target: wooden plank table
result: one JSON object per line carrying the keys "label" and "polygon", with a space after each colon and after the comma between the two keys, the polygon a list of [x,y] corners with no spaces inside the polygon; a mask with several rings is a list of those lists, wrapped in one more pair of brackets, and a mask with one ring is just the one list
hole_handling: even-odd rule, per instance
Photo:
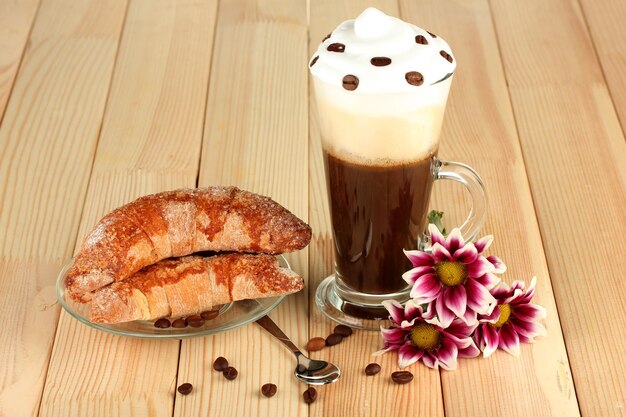
{"label": "wooden plank table", "polygon": [[[408,416],[625,416],[626,264],[626,123],[626,6],[618,0],[93,0],[0,0],[0,318],[0,416]],[[252,324],[224,334],[183,341],[150,341],[117,337],[87,328],[61,310],[53,294],[56,274],[98,219],[106,212],[141,195],[180,187],[231,184],[270,196],[310,223],[315,233],[308,249],[289,256],[293,268],[305,278],[306,290],[288,298],[271,315],[300,347],[311,337],[327,335],[334,325],[313,306],[315,287],[332,269],[332,242],[319,139],[306,62],[320,40],[342,20],[355,17],[369,5],[442,35],[449,42],[459,62],[444,123],[441,157],[466,162],[481,172],[491,201],[484,231],[497,237],[491,251],[504,258],[509,268],[504,280],[538,278],[537,302],[547,307],[547,336],[523,348],[519,359],[498,351],[489,359],[461,360],[457,372],[434,371],[418,364],[410,366],[416,380],[406,387],[391,384],[388,373],[397,369],[396,355],[370,356],[382,345],[378,332],[359,332],[338,346],[311,354],[341,365],[344,375],[339,383],[319,389],[319,399],[309,407],[300,398],[306,386],[293,380],[291,354]],[[457,188],[437,185],[432,204],[455,219],[465,210],[465,197]],[[231,383],[210,370],[211,361],[222,354],[239,368],[240,377]],[[267,381],[276,383],[280,392],[272,399],[261,398],[258,388]],[[379,376],[365,379],[362,367],[375,360],[384,368]],[[193,382],[194,394],[183,397],[175,391],[178,383]]]}

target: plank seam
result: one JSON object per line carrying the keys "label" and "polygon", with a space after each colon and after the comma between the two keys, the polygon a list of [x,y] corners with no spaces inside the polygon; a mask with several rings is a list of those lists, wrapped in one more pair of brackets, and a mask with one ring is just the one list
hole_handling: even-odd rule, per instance
{"label": "plank seam", "polygon": [[[443,417],[447,416],[446,415],[446,407],[444,391],[444,384],[442,375],[442,371],[443,370],[439,369],[439,384],[441,396],[441,408],[443,413]],[[402,2],[401,0],[397,0],[397,3],[398,11],[401,17],[404,16],[403,8],[402,7]]]}
{"label": "plank seam", "polygon": [[[129,6],[130,0],[127,0],[120,30],[112,68],[104,107],[91,162],[91,168],[89,173],[89,177],[87,181],[87,189],[85,190],[79,216],[79,225],[82,223],[85,205],[95,163],[95,159],[104,121],[108,108],[109,100],[111,92],[111,88],[117,66],[119,52],[123,37]],[[60,310],[55,327],[51,345],[48,354],[47,365],[45,368],[45,372],[43,384],[39,397],[37,409],[37,417],[41,414],[42,401],[51,364],[51,357],[54,350],[60,318],[61,311]],[[74,236],[74,244],[70,246],[76,248],[78,236]]]}
{"label": "plank seam", "polygon": [[178,379],[180,366],[180,360],[182,348],[182,344],[183,340],[181,339],[179,342],[178,356],[177,363],[177,368],[175,378],[174,391],[171,416],[174,417],[175,412],[176,408],[175,407],[177,396]]}
{"label": "plank seam", "polygon": [[614,112],[619,123],[622,134],[624,137],[626,126],[622,126],[621,122],[615,101],[614,97],[607,79],[604,67],[596,46],[595,40],[588,21],[585,10],[584,5],[581,0],[577,0],[581,13],[583,22],[591,43],[593,52],[597,62],[604,81]]}
{"label": "plank seam", "polygon": [[[311,203],[310,197],[311,189],[310,173],[311,167],[311,157],[310,110],[310,87],[308,69],[308,64],[306,67],[306,85],[307,91],[305,103],[306,109],[305,129],[308,139],[306,149],[306,162],[307,166],[306,173],[308,174],[306,180],[307,184],[306,203],[307,224],[311,224],[311,211],[310,213]],[[311,292],[312,286],[310,285],[311,279],[310,271],[311,267],[310,258],[311,248],[309,245],[306,250],[307,251],[306,262],[307,283],[309,288],[306,301],[308,322],[306,340],[308,341],[311,337],[311,325],[312,309],[315,308],[315,302],[311,306]],[[310,0],[307,0],[307,39],[305,57],[308,63],[309,46],[310,42],[309,19],[309,14]],[[311,407],[306,407],[307,412],[307,416],[311,416]]]}
{"label": "plank seam", "polygon": [[220,0],[216,0],[215,19],[212,43],[210,55],[211,55],[209,73],[207,84],[204,106],[201,136],[200,141],[200,147],[197,166],[197,171],[195,184],[197,189],[199,185],[202,163],[202,158],[205,139],[204,141],[207,119],[208,106],[210,86],[211,84],[211,78],[213,71],[215,49],[217,34],[217,30],[219,14],[221,2]]}
{"label": "plank seam", "polygon": [[22,69],[23,64],[26,53],[32,33],[34,27],[38,17],[41,6],[41,0],[37,1],[37,7],[28,31],[28,34],[20,55],[19,61],[12,84],[11,84],[7,98],[5,107],[4,108],[2,114],[0,114],[0,127],[2,127],[2,123],[11,99],[14,89],[17,80],[19,76]]}
{"label": "plank seam", "polygon": [[554,288],[552,280],[552,275],[550,266],[550,262],[545,252],[544,234],[541,228],[541,224],[538,217],[532,185],[528,173],[526,159],[517,120],[517,116],[513,104],[503,56],[497,28],[492,8],[492,0],[486,0],[492,27],[495,37],[496,47],[499,58],[501,70],[506,84],[506,95],[513,118],[517,141],[520,151],[520,155],[522,159],[522,164],[530,193],[530,198],[533,209],[541,243],[541,249],[544,255],[549,277],[549,282],[552,292],[559,323],[563,342],[568,363],[568,369],[572,376],[572,384],[574,388],[574,394],[576,401],[577,407],[581,416],[582,414],[570,359],[569,350],[563,328],[560,324],[560,318],[559,305]]}

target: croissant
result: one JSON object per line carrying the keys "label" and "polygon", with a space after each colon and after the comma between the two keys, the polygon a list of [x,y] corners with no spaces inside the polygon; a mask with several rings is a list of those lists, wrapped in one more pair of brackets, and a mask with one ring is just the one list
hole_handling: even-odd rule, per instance
{"label": "croissant", "polygon": [[251,299],[275,296],[297,292],[303,288],[303,280],[291,270],[279,267],[276,257],[264,254],[238,254],[234,253],[206,258],[197,256],[192,256],[176,259],[167,259],[145,268],[124,281],[114,283],[95,292],[90,303],[90,321],[97,323],[118,323],[136,320],[153,320],[164,317],[179,317],[197,314],[210,309],[214,306],[243,299]]}
{"label": "croissant", "polygon": [[311,240],[311,228],[283,207],[269,198],[231,187],[215,187],[177,190],[142,197],[113,211],[104,217],[88,235],[67,274],[65,284],[69,294],[75,301],[86,302],[91,299],[92,292],[112,283],[122,281],[147,266],[166,258],[184,256],[200,251],[231,251],[276,254],[303,249]]}

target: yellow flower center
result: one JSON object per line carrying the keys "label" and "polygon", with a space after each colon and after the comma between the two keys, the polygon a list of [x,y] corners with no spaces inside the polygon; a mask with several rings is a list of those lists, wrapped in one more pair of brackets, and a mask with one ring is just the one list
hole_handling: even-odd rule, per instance
{"label": "yellow flower center", "polygon": [[441,339],[441,334],[433,325],[426,323],[420,323],[410,331],[410,338],[413,344],[418,348],[424,350],[430,350],[434,349],[440,345]]}
{"label": "yellow flower center", "polygon": [[446,261],[438,263],[435,267],[435,271],[441,283],[449,287],[451,287],[465,283],[467,276],[466,271],[466,267],[463,263],[457,262],[453,262]]}
{"label": "yellow flower center", "polygon": [[511,308],[509,304],[503,304],[501,305],[497,305],[496,308],[498,308],[500,312],[500,316],[497,322],[491,324],[493,327],[498,328],[502,327],[508,320],[511,314]]}

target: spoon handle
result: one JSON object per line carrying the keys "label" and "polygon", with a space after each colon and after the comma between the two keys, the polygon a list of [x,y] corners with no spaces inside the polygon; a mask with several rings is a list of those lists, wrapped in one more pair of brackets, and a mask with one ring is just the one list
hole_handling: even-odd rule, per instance
{"label": "spoon handle", "polygon": [[300,350],[299,350],[275,323],[275,322],[266,315],[257,320],[256,323],[260,325],[263,328],[282,342],[295,354],[301,354]]}

